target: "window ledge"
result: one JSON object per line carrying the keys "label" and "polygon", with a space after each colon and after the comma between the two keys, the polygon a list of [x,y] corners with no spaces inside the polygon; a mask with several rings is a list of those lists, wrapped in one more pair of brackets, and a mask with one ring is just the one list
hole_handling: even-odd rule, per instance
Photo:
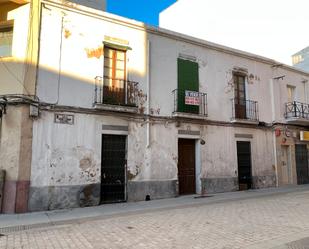
{"label": "window ledge", "polygon": [[137,113],[139,108],[130,106],[113,105],[105,104],[95,103],[94,106],[95,109],[102,110],[117,112],[135,113]]}

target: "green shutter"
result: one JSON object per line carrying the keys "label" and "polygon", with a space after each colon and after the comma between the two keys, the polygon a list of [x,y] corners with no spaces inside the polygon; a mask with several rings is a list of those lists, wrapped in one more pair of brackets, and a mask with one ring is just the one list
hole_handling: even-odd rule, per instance
{"label": "green shutter", "polygon": [[178,101],[177,106],[178,112],[199,113],[199,107],[197,106],[189,105],[185,105],[185,91],[187,90],[199,92],[199,80],[198,67],[198,63],[187,60],[185,60],[178,58]]}

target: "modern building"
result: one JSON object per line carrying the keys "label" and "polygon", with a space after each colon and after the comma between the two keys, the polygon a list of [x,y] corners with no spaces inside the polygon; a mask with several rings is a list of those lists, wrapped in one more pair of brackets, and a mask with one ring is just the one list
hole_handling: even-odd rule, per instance
{"label": "modern building", "polygon": [[292,60],[293,66],[302,70],[307,71],[309,72],[309,46],[296,53],[292,56]]}
{"label": "modern building", "polygon": [[308,182],[307,139],[307,127],[309,123],[308,106],[308,84],[309,74],[273,60],[159,28],[150,27],[145,24],[81,5],[47,0],[20,3],[6,2],[1,4],[1,13],[0,33],[5,41],[1,40],[0,87],[1,128],[0,147],[0,168],[6,172],[2,202],[2,212],[9,213],[89,206],[113,202],[164,198],[187,194],[201,194],[278,186]]}

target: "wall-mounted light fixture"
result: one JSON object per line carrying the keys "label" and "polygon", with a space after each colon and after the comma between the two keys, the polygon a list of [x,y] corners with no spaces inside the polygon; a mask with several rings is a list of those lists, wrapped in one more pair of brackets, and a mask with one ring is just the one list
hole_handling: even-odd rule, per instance
{"label": "wall-mounted light fixture", "polygon": [[279,79],[283,80],[285,76],[286,75],[282,75],[280,76],[275,77],[272,79],[276,80],[280,80]]}

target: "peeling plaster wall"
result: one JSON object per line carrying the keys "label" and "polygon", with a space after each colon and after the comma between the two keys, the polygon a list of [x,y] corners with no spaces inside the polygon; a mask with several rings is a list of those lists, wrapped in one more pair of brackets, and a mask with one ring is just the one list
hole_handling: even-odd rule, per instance
{"label": "peeling plaster wall", "polygon": [[178,153],[177,148],[177,131],[173,124],[152,124],[150,132],[151,136],[150,147],[146,148],[146,131],[145,124],[141,123],[132,123],[130,127],[130,134],[128,138],[129,142],[128,155],[128,168],[131,178],[129,179],[133,181],[158,180],[173,180],[177,179],[177,157]]}
{"label": "peeling plaster wall", "polygon": [[[251,144],[251,156],[253,183],[254,188],[274,187],[276,184],[276,176],[273,149],[273,135],[271,130],[265,129],[244,128],[236,127],[214,126],[204,126],[188,124],[184,124],[181,128],[185,129],[189,126],[191,131],[201,131],[200,138],[206,141],[205,145],[200,145],[201,165],[201,170],[200,175],[203,192],[216,192],[233,191],[238,190],[238,175],[237,152],[236,141],[249,141]],[[243,138],[248,135],[253,137],[251,138]]]}
{"label": "peeling plaster wall", "polygon": [[[74,125],[58,124],[54,123],[54,113],[50,112],[41,112],[41,118],[34,122],[33,135],[33,153],[31,177],[31,186],[29,208],[31,210],[39,210],[81,206],[86,205],[97,205],[99,202],[100,187],[98,185],[100,181],[101,155],[102,124],[109,124],[115,120],[119,124],[124,122],[115,118],[110,120],[103,117],[83,114],[75,114]],[[85,189],[88,191],[88,199],[82,199],[86,196],[81,196]]]}
{"label": "peeling plaster wall", "polygon": [[[177,131],[173,124],[153,124],[150,129],[153,135],[150,148],[146,148],[145,122],[129,122],[124,119],[113,117],[82,114],[74,114],[74,125],[54,124],[54,112],[41,112],[41,118],[34,122],[33,150],[29,210],[38,210],[73,207],[88,205],[97,205],[100,200],[101,150],[102,125],[120,125],[129,126],[127,157],[128,165],[128,181],[129,187],[128,192],[129,200],[140,200],[145,198],[146,193],[142,192],[148,186],[152,198],[172,197],[176,195],[177,165]],[[88,186],[95,186],[89,190],[88,199],[86,204],[81,194]]]}

